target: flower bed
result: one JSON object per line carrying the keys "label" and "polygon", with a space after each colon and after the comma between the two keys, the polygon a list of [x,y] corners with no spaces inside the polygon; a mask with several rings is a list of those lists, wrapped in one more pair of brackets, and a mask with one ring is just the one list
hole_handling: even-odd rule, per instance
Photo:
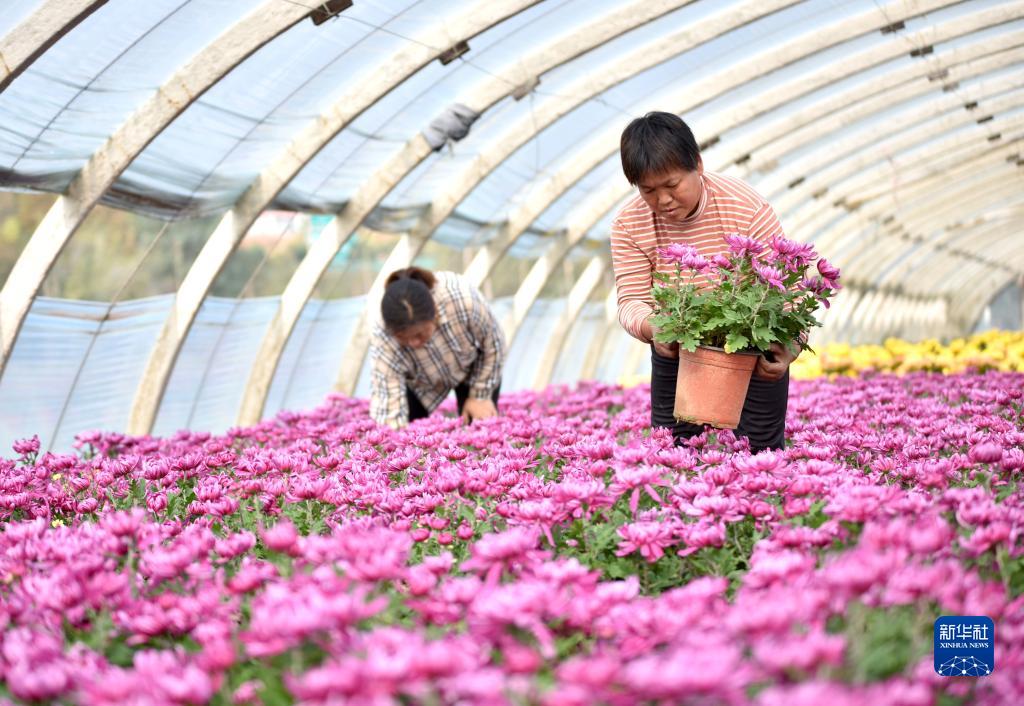
{"label": "flower bed", "polygon": [[[595,384],[504,396],[502,417],[465,427],[437,415],[395,432],[368,422],[365,402],[339,398],[306,415],[293,414],[219,437],[185,432],[163,441],[97,434],[80,436],[82,456],[38,454],[31,440],[17,444],[18,457],[0,464],[0,698],[20,703],[258,704],[523,703],[560,704],[1019,704],[1024,694],[1024,530],[1022,374],[994,373],[979,375],[910,374],[795,383],[790,405],[790,449],[753,456],[727,432],[675,449],[667,433],[647,433],[646,387],[624,390]],[[932,622],[947,614],[991,616],[996,624],[996,671],[981,678],[939,678],[931,665]]]}
{"label": "flower bed", "polygon": [[949,373],[995,370],[1010,372],[1024,372],[1024,331],[996,331],[992,330],[962,339],[956,339],[945,345],[936,340],[910,342],[895,338],[887,339],[883,345],[868,345],[828,344],[820,347],[816,355],[806,350],[791,367],[794,377],[805,379],[822,375],[856,375],[868,371],[901,373],[927,371]]}

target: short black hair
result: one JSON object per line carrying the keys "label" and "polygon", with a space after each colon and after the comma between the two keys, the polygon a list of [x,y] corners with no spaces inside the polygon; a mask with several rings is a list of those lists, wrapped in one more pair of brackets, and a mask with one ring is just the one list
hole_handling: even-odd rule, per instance
{"label": "short black hair", "polygon": [[433,320],[438,312],[431,291],[437,279],[430,271],[417,267],[410,267],[392,272],[386,280],[384,293],[381,304],[382,317],[386,330],[393,334],[420,323]]}
{"label": "short black hair", "polygon": [[655,111],[635,119],[623,131],[620,142],[620,153],[623,171],[630,184],[635,186],[645,176],[664,173],[677,167],[690,172],[697,171],[700,158],[699,147],[689,126],[677,114]]}

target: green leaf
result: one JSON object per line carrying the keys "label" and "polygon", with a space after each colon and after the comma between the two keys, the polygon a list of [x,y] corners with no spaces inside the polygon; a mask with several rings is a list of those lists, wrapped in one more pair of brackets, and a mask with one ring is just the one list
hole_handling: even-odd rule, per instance
{"label": "green leaf", "polygon": [[697,336],[692,334],[681,336],[678,341],[680,348],[689,352],[694,352],[701,343],[701,339]]}
{"label": "green leaf", "polygon": [[755,326],[752,330],[752,338],[756,347],[763,350],[768,347],[768,344],[779,341],[777,336],[772,333],[771,329],[766,326]]}
{"label": "green leaf", "polygon": [[725,351],[731,353],[743,350],[749,346],[750,340],[743,334],[735,332],[729,332],[726,337],[726,342],[724,347]]}

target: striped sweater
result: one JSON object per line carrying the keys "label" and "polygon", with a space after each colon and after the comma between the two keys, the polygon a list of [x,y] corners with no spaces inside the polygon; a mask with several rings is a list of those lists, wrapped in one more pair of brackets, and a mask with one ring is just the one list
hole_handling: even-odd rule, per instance
{"label": "striped sweater", "polygon": [[650,209],[639,194],[624,205],[614,220],[610,239],[617,296],[619,322],[629,334],[646,343],[651,343],[642,333],[643,322],[652,315],[654,304],[651,294],[654,271],[670,274],[675,272],[674,266],[658,256],[657,249],[676,243],[693,245],[705,257],[729,251],[722,235],[736,233],[761,240],[784,234],[775,212],[765,199],[739,179],[705,171],[702,177],[702,191],[696,211],[681,223],[669,222]]}

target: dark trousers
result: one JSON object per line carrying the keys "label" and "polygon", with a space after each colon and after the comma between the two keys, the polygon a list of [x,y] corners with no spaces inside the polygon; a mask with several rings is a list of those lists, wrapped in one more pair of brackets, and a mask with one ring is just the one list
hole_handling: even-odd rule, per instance
{"label": "dark trousers", "polygon": [[[789,374],[788,369],[783,378],[773,382],[751,377],[736,436],[748,437],[752,452],[768,449],[782,449],[784,445],[785,419],[788,401]],[[678,359],[664,357],[655,352],[652,345],[651,400],[651,426],[671,428],[677,444],[704,431],[704,426],[675,420],[673,412],[678,369]]]}
{"label": "dark trousers", "polygon": [[[407,398],[409,411],[409,421],[411,421],[429,416],[429,413],[415,393],[408,387],[406,387]],[[469,387],[468,382],[464,381],[455,387],[458,412],[461,415],[466,401],[469,396]],[[498,386],[493,392],[491,398],[497,408],[500,391],[500,382]]]}

